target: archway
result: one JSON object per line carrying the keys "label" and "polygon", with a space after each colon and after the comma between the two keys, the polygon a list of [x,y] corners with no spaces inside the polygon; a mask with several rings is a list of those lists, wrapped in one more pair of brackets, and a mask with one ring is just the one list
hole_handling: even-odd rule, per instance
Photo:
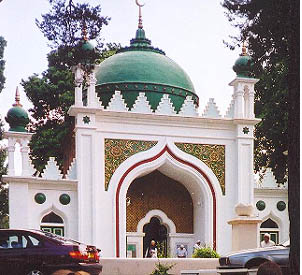
{"label": "archway", "polygon": [[160,220],[156,217],[152,217],[149,223],[145,224],[143,228],[143,233],[144,231],[145,235],[143,239],[143,253],[144,257],[148,257],[148,255],[146,255],[146,251],[150,244],[153,239],[156,242],[158,250],[158,254],[159,254],[163,257],[167,257],[167,252],[168,246],[167,239],[167,229],[165,225],[161,224]]}
{"label": "archway", "polygon": [[64,223],[63,219],[52,211],[53,212],[51,212],[43,217],[41,221],[41,225],[40,227],[43,231],[52,233],[57,235],[64,236]]}
{"label": "archway", "polygon": [[[191,156],[181,151],[173,144],[168,145],[159,145],[154,148],[155,154],[150,158],[150,151],[147,158],[145,153],[140,153],[126,160],[117,170],[112,177],[110,182],[115,193],[115,213],[116,257],[125,256],[126,246],[126,209],[127,205],[126,196],[128,188],[135,179],[143,175],[145,175],[159,168],[164,174],[182,182],[182,178],[186,180],[185,186],[192,195],[194,211],[194,215],[205,222],[194,224],[194,232],[197,232],[198,240],[200,234],[204,242],[216,249],[216,216],[217,194],[222,195],[219,183],[216,177],[210,168],[202,162]],[[195,235],[191,235],[193,240]],[[173,152],[170,148],[170,145],[173,149]]]}

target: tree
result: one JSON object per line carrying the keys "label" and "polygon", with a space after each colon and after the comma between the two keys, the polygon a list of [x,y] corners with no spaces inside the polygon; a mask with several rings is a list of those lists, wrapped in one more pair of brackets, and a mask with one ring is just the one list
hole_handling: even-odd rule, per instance
{"label": "tree", "polygon": [[256,87],[255,109],[257,117],[262,118],[262,122],[257,125],[255,131],[256,142],[255,147],[256,170],[270,166],[279,182],[283,182],[288,169],[290,234],[291,245],[290,252],[290,274],[299,274],[300,242],[300,205],[299,201],[300,197],[299,124],[300,115],[299,108],[300,97],[299,92],[300,88],[299,79],[300,72],[299,63],[299,42],[300,26],[299,12],[300,8],[297,0],[292,1],[272,0],[224,0],[223,5],[227,10],[227,16],[234,26],[240,29],[240,35],[233,40],[229,47],[234,48],[239,41],[248,40],[250,52],[256,63],[255,74],[261,79]]}
{"label": "tree", "polygon": [[232,49],[240,45],[244,41],[248,42],[249,53],[255,61],[254,73],[260,80],[255,87],[255,116],[263,120],[255,126],[255,170],[261,172],[262,168],[270,167],[274,173],[278,183],[284,183],[287,178],[287,156],[282,153],[288,149],[288,85],[287,81],[288,73],[288,34],[283,28],[287,28],[289,20],[288,14],[289,8],[289,2],[280,0],[269,0],[265,1],[257,0],[224,0],[223,5],[227,11],[226,15],[231,23],[241,31],[239,37],[232,37],[232,42],[226,44]]}
{"label": "tree", "polygon": [[3,90],[5,81],[4,72],[5,65],[5,61],[3,60],[4,50],[5,46],[6,48],[7,43],[4,38],[0,36],[0,93]]}
{"label": "tree", "polygon": [[[6,174],[7,172],[7,167],[5,164],[6,156],[6,152],[5,148],[1,146],[1,143],[0,146],[0,228],[7,228],[8,226],[8,190],[7,185],[2,182],[2,175]],[[4,49],[7,43],[6,42],[4,38],[0,36],[0,92],[3,90],[5,82],[5,78],[3,74],[5,67],[5,62],[3,59]],[[3,138],[3,123],[0,118],[0,142]]]}
{"label": "tree", "polygon": [[[0,145],[0,228],[8,228],[8,185],[2,182],[2,176],[6,174],[7,174],[7,165],[5,165],[6,155],[6,149]],[[0,142],[3,138],[3,124],[1,120],[0,123]]]}
{"label": "tree", "polygon": [[[79,63],[94,64],[115,53],[116,49],[120,47],[118,44],[107,44],[105,48],[102,43],[98,43],[96,50],[90,51],[83,49],[83,44],[88,42],[84,39],[87,31],[89,38],[101,41],[100,34],[103,25],[107,25],[109,18],[101,16],[101,6],[91,7],[87,4],[74,4],[71,0],[65,5],[66,1],[60,0],[50,0],[51,6],[50,12],[42,16],[43,22],[36,21],[39,28],[52,44],[53,49],[48,55],[48,69],[42,73],[41,77],[36,74],[32,76],[27,80],[22,80],[22,85],[27,96],[34,106],[30,111],[34,120],[29,124],[30,131],[35,132],[30,142],[31,154],[31,158],[36,169],[41,172],[50,157],[54,156],[62,169],[65,151],[66,140],[70,139],[74,125],[73,118],[68,116],[67,112],[69,108],[74,102],[74,78],[71,67]],[[84,34],[80,32],[84,29]]]}
{"label": "tree", "polygon": [[44,35],[48,40],[53,48],[57,48],[61,46],[68,47],[75,47],[83,38],[83,33],[88,35],[89,39],[95,39],[98,43],[97,47],[101,49],[103,45],[100,35],[100,32],[103,26],[108,24],[110,18],[101,16],[101,6],[99,5],[92,7],[88,3],[80,4],[78,3],[74,4],[72,0],[49,0],[52,9],[46,14],[42,15],[43,21],[36,20],[36,24]]}

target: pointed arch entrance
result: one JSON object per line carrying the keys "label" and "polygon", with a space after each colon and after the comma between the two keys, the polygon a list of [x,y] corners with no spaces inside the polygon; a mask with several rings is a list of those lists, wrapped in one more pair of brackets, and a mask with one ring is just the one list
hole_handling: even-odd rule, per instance
{"label": "pointed arch entrance", "polygon": [[[194,207],[194,220],[198,220],[199,222],[194,223],[194,233],[197,233],[191,237],[200,239],[200,235],[204,238],[204,242],[216,249],[216,209],[217,205],[216,194],[220,187],[217,179],[210,169],[203,163],[177,149],[175,145],[171,151],[170,147],[174,145],[165,145],[160,151],[151,157],[137,161],[138,157],[128,160],[129,164],[124,164],[122,169],[124,172],[116,173],[121,175],[116,178],[115,197],[115,225],[116,247],[116,257],[125,256],[126,248],[126,195],[129,187],[135,178],[145,175],[158,168],[166,173],[173,178],[177,177],[181,178],[180,182],[184,183],[192,196]],[[121,250],[123,254],[121,256]]]}

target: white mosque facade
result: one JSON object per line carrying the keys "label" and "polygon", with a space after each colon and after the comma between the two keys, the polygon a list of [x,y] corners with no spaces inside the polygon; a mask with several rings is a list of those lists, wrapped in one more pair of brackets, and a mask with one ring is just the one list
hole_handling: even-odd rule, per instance
{"label": "white mosque facade", "polygon": [[[104,257],[142,257],[150,240],[154,239],[164,247],[164,253],[173,256],[178,246],[184,243],[191,256],[193,244],[199,239],[203,245],[212,247],[222,254],[232,250],[233,219],[243,222],[247,217],[256,221],[256,246],[260,244],[261,235],[268,231],[276,242],[288,240],[289,224],[287,209],[287,187],[278,187],[272,173],[268,171],[262,182],[256,182],[253,170],[253,128],[259,121],[254,114],[254,85],[258,80],[249,75],[250,59],[244,50],[234,66],[236,75],[230,84],[233,88],[233,98],[226,114],[221,116],[214,100],[210,99],[202,114],[198,113],[198,98],[189,77],[180,67],[160,50],[151,46],[151,42],[145,37],[144,28],[140,27],[130,45],[106,60],[91,73],[86,94],[82,89],[83,73],[80,65],[75,69],[75,101],[68,114],[75,118],[74,141],[74,154],[66,175],[62,174],[55,160],[51,158],[40,176],[33,176],[35,172],[30,162],[28,144],[32,134],[22,131],[8,119],[11,129],[4,134],[8,141],[8,175],[3,177],[3,181],[9,183],[10,228],[30,228],[41,229],[92,244],[101,249]],[[22,161],[22,172],[17,177],[14,167],[15,149],[19,142]],[[249,210],[242,213],[234,211],[239,205]],[[17,103],[12,109],[21,107]]]}

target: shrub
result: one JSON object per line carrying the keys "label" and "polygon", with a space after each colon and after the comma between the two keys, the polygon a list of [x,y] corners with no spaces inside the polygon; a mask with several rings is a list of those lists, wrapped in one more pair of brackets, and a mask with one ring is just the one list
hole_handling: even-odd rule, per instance
{"label": "shrub", "polygon": [[169,275],[168,270],[169,270],[176,264],[161,264],[159,261],[157,265],[156,263],[156,267],[155,270],[150,274],[153,275]]}
{"label": "shrub", "polygon": [[192,256],[194,258],[218,258],[220,257],[218,253],[210,247],[202,247],[204,248],[196,249]]}

